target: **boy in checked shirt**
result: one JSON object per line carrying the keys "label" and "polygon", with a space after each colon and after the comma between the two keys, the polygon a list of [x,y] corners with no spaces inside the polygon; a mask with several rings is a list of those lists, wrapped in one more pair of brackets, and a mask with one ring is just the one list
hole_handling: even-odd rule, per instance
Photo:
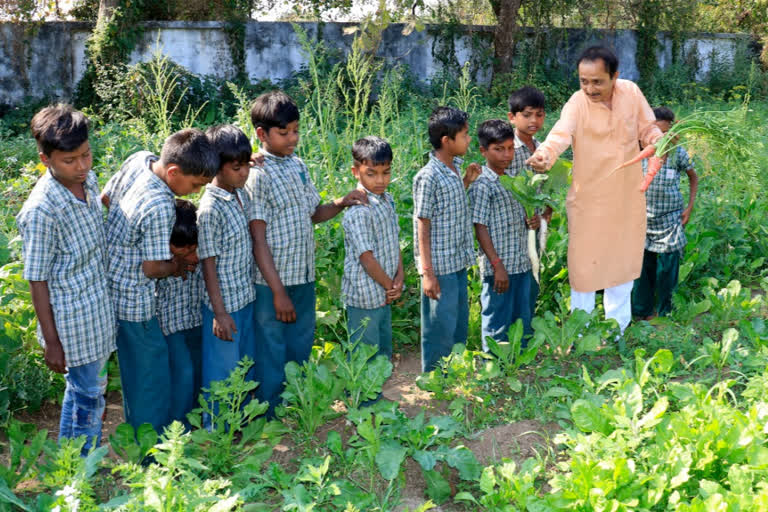
{"label": "boy in checked shirt", "polygon": [[156,288],[157,280],[170,276],[184,277],[188,264],[170,252],[170,241],[175,219],[175,195],[193,194],[210,181],[218,169],[218,155],[203,132],[195,129],[187,129],[175,133],[166,140],[159,157],[145,150],[128,158],[120,171],[111,179],[119,181],[119,186],[107,185],[107,201],[110,205],[107,221],[107,241],[109,253],[109,278],[118,320],[117,348],[126,421],[136,429],[143,423],[150,423],[158,433],[171,421],[171,409],[170,358],[168,345],[158,322]]}
{"label": "boy in checked shirt", "polygon": [[172,400],[170,418],[187,424],[186,416],[196,405],[201,386],[201,374],[202,318],[201,314],[202,276],[199,268],[197,255],[198,237],[196,207],[191,202],[181,199],[176,199],[176,218],[170,240],[170,250],[174,257],[181,259],[187,266],[188,273],[186,278],[171,276],[157,281],[157,294],[158,320],[168,346]]}
{"label": "boy in checked shirt", "polygon": [[289,360],[301,363],[309,358],[314,339],[315,321],[315,297],[314,224],[326,221],[338,215],[345,207],[367,202],[365,192],[355,189],[344,197],[325,204],[320,204],[320,196],[310,179],[307,167],[294,153],[299,140],[299,110],[295,102],[283,92],[275,91],[258,96],[251,109],[251,119],[260,143],[264,164],[252,168],[246,186],[252,205],[250,228],[258,271],[255,276],[256,288],[256,315],[258,350],[261,361],[255,379],[262,383],[256,391],[260,400],[270,402],[270,416],[279,400],[285,378],[284,367]]}
{"label": "boy in checked shirt", "polygon": [[18,229],[23,241],[24,278],[29,281],[33,305],[38,319],[38,338],[45,350],[44,356],[46,364],[53,372],[65,374],[66,386],[61,411],[59,439],[87,436],[81,454],[85,457],[91,448],[100,445],[107,378],[107,361],[115,346],[115,317],[106,274],[105,236],[96,175],[91,171],[92,157],[88,139],[88,122],[85,116],[68,105],[57,105],[44,108],[32,118],[31,128],[37,144],[41,161],[47,168],[46,173],[39,179],[16,219]]}
{"label": "boy in checked shirt", "polygon": [[391,358],[392,352],[391,303],[402,295],[404,275],[398,238],[399,230],[398,219],[392,196],[385,191],[391,179],[392,151],[390,145],[380,137],[370,136],[356,141],[352,148],[353,163],[352,172],[368,199],[368,204],[350,207],[344,214],[342,224],[345,234],[345,255],[342,288],[347,314],[348,332],[352,340],[361,340],[365,343],[378,347],[379,354]]}
{"label": "boy in checked shirt", "polygon": [[427,372],[435,368],[442,357],[448,356],[454,344],[467,342],[469,309],[467,282],[467,268],[474,263],[474,245],[469,204],[465,190],[480,172],[480,166],[475,163],[469,165],[463,179],[460,174],[462,161],[460,157],[466,153],[471,139],[468,133],[468,113],[452,107],[437,107],[429,117],[428,126],[429,138],[434,150],[429,156],[429,161],[415,176],[413,184],[414,210],[413,214],[414,234],[414,253],[418,270],[422,278],[421,327],[422,371]]}
{"label": "boy in checked shirt", "polygon": [[[198,212],[199,246],[198,252],[201,263],[206,291],[203,295],[203,349],[202,353],[203,387],[208,388],[211,382],[225,380],[245,355],[255,361],[255,312],[254,265],[251,239],[248,226],[252,210],[248,195],[243,189],[250,171],[251,143],[243,132],[231,124],[208,128],[207,133],[219,155],[220,168],[212,183],[206,187]],[[256,370],[252,366],[247,377],[253,378]]]}

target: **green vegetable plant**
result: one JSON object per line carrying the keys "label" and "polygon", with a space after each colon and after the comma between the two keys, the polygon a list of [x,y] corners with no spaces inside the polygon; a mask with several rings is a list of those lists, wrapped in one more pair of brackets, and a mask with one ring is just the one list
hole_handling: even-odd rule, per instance
{"label": "green vegetable plant", "polygon": [[[554,193],[568,185],[568,176],[573,163],[559,159],[547,174],[533,173],[524,169],[517,175],[513,177],[505,175],[500,177],[501,184],[511,192],[515,199],[523,206],[527,217],[531,218],[536,215],[536,211],[548,206],[555,207]],[[536,235],[535,230],[528,229],[527,248],[532,265],[532,271],[537,283],[539,282],[540,259],[536,247]],[[546,220],[542,218],[540,228],[540,237],[539,244],[543,253],[545,251],[548,229]]]}
{"label": "green vegetable plant", "polygon": [[198,476],[207,472],[208,468],[197,459],[186,454],[186,449],[191,439],[190,434],[185,434],[185,428],[180,422],[175,421],[164,430],[159,443],[149,452],[156,462],[147,466],[143,466],[130,462],[118,465],[113,471],[124,479],[126,485],[131,489],[130,493],[117,496],[101,507],[102,510],[140,510],[150,512],[171,512],[191,510],[214,510],[220,512],[241,510],[242,500],[238,494],[232,491],[230,481],[222,478],[205,479]]}
{"label": "green vegetable plant", "polygon": [[125,461],[140,463],[145,459],[151,449],[158,442],[158,434],[151,425],[147,423],[143,424],[135,431],[130,424],[124,423],[117,427],[114,433],[109,435],[109,442],[115,453]]}
{"label": "green vegetable plant", "polygon": [[343,384],[345,393],[340,397],[348,409],[359,408],[364,402],[376,399],[379,395],[385,382],[391,375],[393,366],[385,356],[377,356],[378,347],[366,344],[361,341],[344,341],[331,352],[331,360],[335,365],[334,374]]}
{"label": "green vegetable plant", "polygon": [[533,339],[529,341],[526,347],[522,347],[523,335],[523,327],[522,320],[518,319],[508,330],[508,342],[498,342],[490,337],[486,337],[486,341],[490,352],[495,358],[501,374],[503,375],[510,390],[517,392],[521,391],[522,384],[518,377],[518,373],[521,367],[529,364],[536,358],[542,343],[542,339]]}
{"label": "green vegetable plant", "polygon": [[315,432],[321,425],[340,415],[333,407],[336,400],[340,399],[344,390],[345,383],[334,374],[328,360],[320,358],[321,353],[318,347],[314,347],[312,355],[309,360],[300,365],[294,362],[290,362],[285,366],[286,380],[286,386],[282,395],[283,403],[275,409],[278,417],[284,418],[301,433],[304,441],[312,439]]}
{"label": "green vegetable plant", "polygon": [[569,312],[564,302],[560,299],[559,304],[560,310],[557,316],[550,311],[546,311],[543,315],[534,317],[532,321],[534,332],[533,341],[544,347],[546,351],[556,358],[561,358],[575,349],[576,354],[590,353],[599,350],[602,340],[610,339],[616,331],[617,324],[614,319],[601,320],[596,308],[591,314],[579,309]]}
{"label": "green vegetable plant", "polygon": [[[201,466],[206,468],[204,473],[210,475],[233,475],[246,481],[250,476],[259,472],[262,464],[271,456],[273,446],[286,429],[278,422],[269,421],[263,416],[269,405],[252,398],[252,392],[259,384],[247,378],[248,371],[254,362],[245,356],[225,380],[212,382],[209,389],[203,389],[208,395],[208,400],[200,396],[200,407],[188,415],[189,422],[196,428],[190,434],[191,443],[187,443],[188,456],[199,461]],[[202,428],[203,413],[210,417],[211,429]]]}

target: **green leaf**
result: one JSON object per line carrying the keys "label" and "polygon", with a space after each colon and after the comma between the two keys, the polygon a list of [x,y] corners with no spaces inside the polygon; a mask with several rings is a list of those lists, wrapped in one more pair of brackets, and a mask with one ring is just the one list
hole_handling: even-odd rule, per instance
{"label": "green leaf", "polygon": [[380,472],[383,478],[387,480],[392,480],[398,476],[402,464],[405,458],[406,453],[406,449],[394,440],[390,439],[383,441],[379,450],[375,457],[375,461]]}
{"label": "green leaf", "polygon": [[425,471],[432,470],[437,462],[437,458],[434,452],[425,450],[416,450],[413,455],[414,460],[416,460]]}
{"label": "green leaf", "polygon": [[0,479],[0,502],[10,503],[17,506],[23,510],[28,512],[32,512],[32,509],[30,508],[9,489],[4,479]]}
{"label": "green leaf", "polygon": [[597,351],[600,346],[600,338],[595,334],[591,333],[581,337],[576,342],[576,350],[578,354],[580,354]]}
{"label": "green leaf", "polygon": [[450,485],[440,473],[434,470],[429,471],[425,471],[424,474],[427,486],[425,493],[439,505],[445,502],[450,498],[451,492]]}
{"label": "green leaf", "polygon": [[577,399],[571,407],[571,414],[574,424],[581,430],[587,432],[597,432],[607,435],[612,431],[610,421],[604,415],[599,407],[593,403],[583,399]]}
{"label": "green leaf", "polygon": [[475,480],[480,477],[482,467],[477,460],[473,452],[466,447],[462,445],[449,450],[445,457],[445,462],[450,466],[459,471],[459,477],[463,480]]}

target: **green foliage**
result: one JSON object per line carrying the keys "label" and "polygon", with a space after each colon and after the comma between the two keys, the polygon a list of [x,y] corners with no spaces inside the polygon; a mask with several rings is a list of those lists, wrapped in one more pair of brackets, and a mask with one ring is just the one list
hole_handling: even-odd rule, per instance
{"label": "green foliage", "polygon": [[277,416],[285,419],[302,433],[307,440],[311,439],[318,427],[340,414],[332,408],[335,401],[340,398],[344,388],[344,383],[333,374],[329,364],[325,361],[320,360],[320,351],[315,348],[310,359],[300,365],[295,362],[290,362],[285,366],[286,382],[285,389],[281,396],[284,402],[276,409]]}
{"label": "green foliage", "polygon": [[[199,460],[206,468],[205,474],[216,475],[227,475],[235,473],[257,473],[262,465],[271,455],[273,446],[284,431],[282,425],[267,421],[263,415],[267,410],[269,404],[253,399],[253,391],[259,384],[247,378],[248,371],[254,362],[245,356],[225,380],[212,382],[209,388],[202,389],[208,397],[201,396],[199,400],[201,407],[187,415],[191,425],[196,428],[191,434],[191,443],[189,447],[189,456]],[[203,427],[203,417],[210,421],[210,430]]]}
{"label": "green foliage", "polygon": [[158,440],[158,434],[150,424],[144,422],[135,432],[131,424],[123,423],[117,427],[114,433],[109,436],[109,442],[112,448],[119,457],[128,462],[138,463],[142,463]]}
{"label": "green foliage", "polygon": [[383,355],[377,355],[378,347],[366,344],[361,341],[355,342],[344,342],[341,347],[334,348],[331,353],[331,359],[335,365],[334,374],[343,384],[345,393],[341,397],[348,409],[355,409],[360,407],[364,402],[376,399],[381,391],[383,384],[390,376],[392,372],[392,363]]}

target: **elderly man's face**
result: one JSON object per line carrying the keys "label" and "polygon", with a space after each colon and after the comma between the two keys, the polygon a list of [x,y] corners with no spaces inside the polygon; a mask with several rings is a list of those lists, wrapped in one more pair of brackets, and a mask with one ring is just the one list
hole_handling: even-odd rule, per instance
{"label": "elderly man's face", "polygon": [[579,79],[581,88],[590,100],[596,102],[610,102],[612,97],[615,82],[618,77],[618,70],[612,77],[609,73],[605,63],[601,58],[593,61],[588,61],[584,60],[578,64],[578,69]]}

